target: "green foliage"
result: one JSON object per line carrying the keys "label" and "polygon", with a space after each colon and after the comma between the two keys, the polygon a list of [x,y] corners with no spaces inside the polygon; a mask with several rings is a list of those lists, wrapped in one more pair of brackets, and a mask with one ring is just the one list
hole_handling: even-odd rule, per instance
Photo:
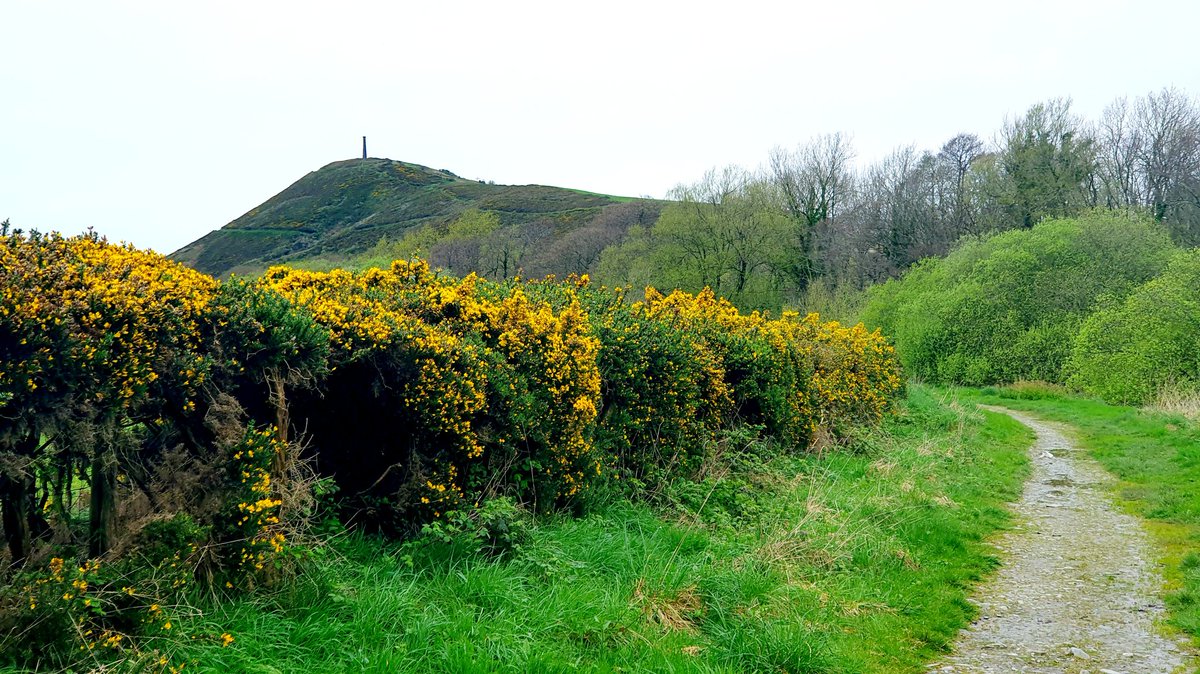
{"label": "green foliage", "polygon": [[167,562],[191,556],[198,548],[209,540],[210,527],[198,525],[188,513],[178,513],[168,518],[156,519],[146,524],[137,534],[133,543],[133,554],[140,564],[157,568]]}
{"label": "green foliage", "polygon": [[285,536],[282,532],[280,513],[281,499],[276,498],[271,479],[272,472],[279,473],[277,466],[282,461],[283,447],[273,426],[259,430],[252,423],[246,430],[242,440],[231,448],[226,467],[227,492],[224,496],[224,509],[215,518],[215,530],[221,562],[228,578],[242,584],[271,571],[266,568],[284,550]]}
{"label": "green foliage", "polygon": [[1193,391],[1200,383],[1200,251],[1190,250],[1176,254],[1163,274],[1138,288],[1121,302],[1112,297],[1086,320],[1074,342],[1069,368],[1070,384],[1113,403],[1144,404],[1165,388]]}
{"label": "green foliage", "polygon": [[405,556],[412,564],[413,558],[447,558],[479,556],[495,558],[513,554],[529,541],[531,534],[531,516],[508,497],[496,497],[484,501],[477,506],[447,511],[441,518],[423,525],[420,534],[404,544],[401,549],[408,551]]}
{"label": "green foliage", "polygon": [[[103,646],[102,663],[174,662],[153,648],[173,628],[195,637],[190,612],[172,613],[195,580],[208,592],[290,592],[319,549],[301,548],[319,480],[300,459],[299,433],[316,470],[337,482],[344,521],[395,534],[423,533],[419,546],[433,557],[469,559],[519,556],[528,529],[525,513],[577,509],[590,487],[620,481],[627,495],[657,494],[724,459],[743,472],[763,463],[746,440],[766,432],[794,456],[856,424],[876,424],[893,405],[901,380],[891,349],[879,334],[795,315],[744,314],[711,292],[657,294],[631,306],[619,292],[591,288],[586,276],[560,281],[492,283],[471,275],[459,280],[433,271],[423,262],[396,261],[386,269],[319,273],[276,267],[254,282],[217,280],[148,253],[86,237],[71,239],[14,238],[0,242],[0,272],[10,279],[0,300],[0,331],[11,337],[2,345],[28,357],[0,363],[7,416],[0,428],[0,495],[11,559],[31,564],[16,586],[0,585],[0,625],[45,639],[57,665],[72,668]],[[760,509],[738,482],[722,482],[716,491],[743,518]],[[465,236],[494,230],[496,218],[472,213],[457,231]],[[91,480],[87,532],[81,529],[77,474]],[[644,583],[633,590],[650,607],[665,590]],[[810,652],[786,651],[760,662],[802,663]],[[35,657],[33,649],[0,655],[22,661]],[[75,542],[90,537],[87,558]],[[48,571],[40,561],[61,553]]]}
{"label": "green foliage", "polygon": [[379,267],[385,269],[393,260],[406,259],[427,256],[430,248],[437,243],[439,236],[438,231],[430,225],[419,226],[406,231],[397,241],[392,242],[385,238],[378,243],[359,258],[355,266],[359,268]]}
{"label": "green foliage", "polygon": [[500,219],[496,212],[488,211],[482,211],[478,209],[468,209],[459,215],[448,227],[446,238],[452,241],[484,236],[492,233],[500,227]]}
{"label": "green foliage", "polygon": [[[641,288],[648,286],[697,293],[708,288],[740,307],[778,309],[782,304],[781,279],[775,271],[785,266],[790,250],[780,242],[789,241],[789,220],[769,201],[765,186],[747,183],[718,194],[685,193],[683,201],[667,205],[652,227],[632,230],[624,243],[604,250],[596,276],[606,283]],[[699,191],[713,188],[706,184],[694,188]]]}
{"label": "green foliage", "polygon": [[840,283],[828,277],[820,277],[808,283],[795,303],[795,309],[800,313],[817,313],[826,320],[835,320],[847,325],[858,323],[867,300],[866,293],[856,286],[846,283]]}
{"label": "green foliage", "polygon": [[331,352],[329,331],[309,314],[278,293],[262,287],[254,282],[236,278],[220,284],[209,308],[211,319],[204,324],[204,340],[213,362],[211,377],[222,390],[237,394],[243,406],[262,419],[271,419],[259,392],[264,385],[276,381],[294,387],[313,383],[327,374]]}
{"label": "green foliage", "polygon": [[136,555],[114,562],[53,557],[48,562],[13,573],[0,588],[0,665],[17,666],[20,671],[43,671],[48,667],[69,672],[82,666],[103,669],[125,669],[129,671],[162,671],[176,663],[159,650],[158,645],[175,640],[189,640],[197,635],[183,625],[187,619],[182,601],[190,592],[189,584],[197,558],[195,542],[188,540],[203,533],[184,518],[164,521],[144,538],[154,552],[168,555],[160,559]]}
{"label": "green foliage", "polygon": [[720,429],[731,421],[730,402],[719,393],[724,387],[721,375],[722,365],[701,335],[625,302],[624,294],[586,287],[581,293],[601,346],[598,356],[603,406],[597,429],[597,443],[613,461],[617,474],[636,493],[658,493],[662,486],[675,476],[693,471]]}
{"label": "green foliage", "polygon": [[999,163],[1005,183],[1003,194],[1010,198],[1002,200],[1026,229],[1046,218],[1060,218],[1075,215],[1094,201],[1089,192],[1091,177],[1095,174],[1096,154],[1095,142],[1089,136],[1083,122],[1070,113],[1070,99],[1056,99],[1034,105],[1021,117],[1008,124],[1003,132],[1004,144]]}
{"label": "green foliage", "polygon": [[968,239],[945,259],[929,259],[913,267],[903,278],[872,289],[862,318],[869,327],[879,326],[893,338],[908,374],[931,381],[977,385],[1022,380],[1065,381],[1064,367],[1071,353],[1071,343],[1087,316],[1104,296],[1121,298],[1162,271],[1174,249],[1163,229],[1151,222],[1112,213],[1096,212],[1078,218],[1043,222],[1030,230],[1012,231],[980,239]]}

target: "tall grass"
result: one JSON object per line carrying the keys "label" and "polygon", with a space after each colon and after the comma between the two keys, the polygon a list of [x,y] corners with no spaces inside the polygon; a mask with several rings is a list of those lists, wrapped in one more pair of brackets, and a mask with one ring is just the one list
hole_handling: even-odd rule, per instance
{"label": "tall grass", "polygon": [[1008,520],[1004,502],[1016,497],[1025,470],[1024,453],[1031,434],[1007,417],[972,412],[917,386],[904,407],[879,430],[860,436],[849,451],[806,457],[785,456],[769,446],[707,468],[693,480],[678,480],[664,489],[664,506],[635,505],[617,498],[583,519],[524,519],[530,536],[499,557],[433,535],[405,545],[353,534],[334,538],[315,561],[315,569],[287,590],[271,597],[198,597],[187,630],[190,634],[230,634],[235,640],[224,648],[218,639],[180,639],[162,646],[174,658],[200,671],[305,672],[916,672],[943,651],[974,612],[966,598],[971,586],[997,564],[982,541]]}
{"label": "tall grass", "polygon": [[1185,387],[1171,386],[1164,387],[1146,407],[1147,411],[1157,412],[1169,415],[1179,415],[1193,422],[1200,421],[1200,392],[1191,386]]}

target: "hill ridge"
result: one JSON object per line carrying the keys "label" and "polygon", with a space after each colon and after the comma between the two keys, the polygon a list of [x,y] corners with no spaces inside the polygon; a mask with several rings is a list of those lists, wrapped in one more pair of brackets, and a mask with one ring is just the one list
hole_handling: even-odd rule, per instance
{"label": "hill ridge", "polygon": [[396,240],[423,227],[443,228],[470,209],[493,213],[499,225],[518,233],[536,223],[557,238],[593,219],[609,206],[641,200],[546,185],[502,185],[464,178],[450,171],[392,159],[371,157],[335,161],[309,173],[233,221],[170,254],[172,258],[206,273],[223,276],[233,273],[255,273],[273,264],[299,262],[320,258],[350,259],[384,240]]}

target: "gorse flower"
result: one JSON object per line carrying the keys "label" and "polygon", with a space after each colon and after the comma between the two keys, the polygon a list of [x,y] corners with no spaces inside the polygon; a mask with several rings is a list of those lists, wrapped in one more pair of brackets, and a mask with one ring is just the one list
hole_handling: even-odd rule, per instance
{"label": "gorse flower", "polygon": [[[744,313],[708,290],[698,293],[645,291],[645,302],[627,303],[623,293],[595,286],[586,278],[500,283],[438,275],[423,261],[397,261],[385,269],[321,272],[275,267],[256,280],[221,282],[150,252],[107,243],[98,237],[0,236],[0,414],[10,422],[0,439],[0,453],[17,454],[12,437],[31,448],[13,464],[39,466],[31,490],[2,504],[23,506],[44,492],[42,517],[50,519],[69,497],[47,480],[66,479],[103,464],[85,452],[45,450],[45,431],[89,414],[111,434],[126,428],[134,449],[90,448],[112,464],[111,482],[126,491],[143,488],[173,445],[202,456],[217,456],[225,477],[212,487],[218,503],[197,527],[213,546],[225,589],[250,589],[266,581],[299,552],[287,520],[305,517],[289,489],[290,432],[303,433],[317,469],[338,482],[341,512],[385,530],[406,531],[433,518],[451,519],[497,493],[542,510],[565,504],[607,478],[646,492],[699,465],[727,428],[751,424],[801,451],[850,424],[877,422],[903,385],[894,351],[881,334],[797,314]],[[143,633],[162,640],[188,629],[189,620],[170,612],[173,602],[136,578],[104,584],[96,560],[76,566],[54,556],[19,603],[34,612],[72,615],[83,654],[128,648],[137,635],[114,632],[104,618],[116,606],[138,605]],[[187,558],[194,547],[165,561],[175,591],[197,578]]]}

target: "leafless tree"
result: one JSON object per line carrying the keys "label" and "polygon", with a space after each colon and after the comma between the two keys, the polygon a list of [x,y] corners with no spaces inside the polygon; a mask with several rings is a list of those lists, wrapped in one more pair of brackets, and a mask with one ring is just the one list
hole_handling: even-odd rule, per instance
{"label": "leafless tree", "polygon": [[1142,134],[1136,127],[1128,97],[1121,97],[1106,106],[1096,127],[1096,134],[1099,147],[1098,156],[1098,170],[1100,179],[1102,204],[1110,208],[1127,208],[1141,206],[1145,201],[1139,161],[1141,152]]}
{"label": "leafless tree", "polygon": [[789,274],[800,289],[819,273],[815,263],[815,235],[819,224],[832,222],[848,204],[854,188],[852,165],[854,155],[850,139],[839,132],[817,137],[793,151],[777,148],[769,156],[768,172],[782,208],[791,221],[797,254]]}
{"label": "leafless tree", "polygon": [[940,165],[949,170],[953,187],[952,212],[951,219],[954,230],[953,235],[956,239],[974,228],[974,212],[970,207],[966,181],[973,164],[984,152],[983,142],[975,134],[959,133],[944,144],[937,155]]}
{"label": "leafless tree", "polygon": [[1136,126],[1141,137],[1138,158],[1146,189],[1146,202],[1156,220],[1168,222],[1176,233],[1188,243],[1195,243],[1200,223],[1196,222],[1200,201],[1200,110],[1190,98],[1176,89],[1164,89],[1157,93],[1151,93],[1138,101],[1135,112]]}
{"label": "leafless tree", "polygon": [[637,201],[605,207],[595,218],[580,227],[560,236],[543,250],[532,252],[530,261],[525,265],[526,273],[532,277],[541,277],[551,274],[558,276],[577,275],[594,272],[604,250],[623,241],[632,226],[649,227],[656,221],[662,208],[661,202],[649,201]]}

